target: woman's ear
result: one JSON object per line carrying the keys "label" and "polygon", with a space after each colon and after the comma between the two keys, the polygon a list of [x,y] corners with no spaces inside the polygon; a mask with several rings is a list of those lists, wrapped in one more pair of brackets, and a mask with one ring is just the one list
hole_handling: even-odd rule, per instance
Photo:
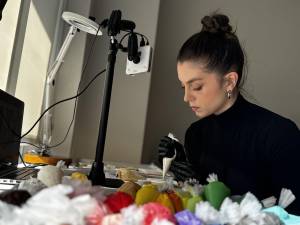
{"label": "woman's ear", "polygon": [[226,90],[227,91],[231,91],[236,87],[238,79],[238,74],[235,72],[231,72],[227,73],[223,78],[224,78],[224,87]]}

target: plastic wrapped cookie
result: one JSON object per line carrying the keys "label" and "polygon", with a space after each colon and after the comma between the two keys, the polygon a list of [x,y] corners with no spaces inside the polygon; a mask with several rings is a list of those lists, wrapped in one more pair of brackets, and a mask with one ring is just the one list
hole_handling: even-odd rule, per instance
{"label": "plastic wrapped cookie", "polygon": [[48,187],[50,187],[61,183],[62,182],[63,172],[60,168],[52,165],[48,165],[41,168],[37,175],[37,178],[41,181]]}

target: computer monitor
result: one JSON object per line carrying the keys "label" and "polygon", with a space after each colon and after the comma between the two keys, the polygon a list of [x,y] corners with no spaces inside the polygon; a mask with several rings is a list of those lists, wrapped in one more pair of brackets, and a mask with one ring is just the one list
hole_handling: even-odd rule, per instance
{"label": "computer monitor", "polygon": [[18,163],[19,152],[20,144],[20,139],[22,127],[24,108],[24,103],[20,100],[0,89],[0,165],[17,165]]}
{"label": "computer monitor", "polygon": [[7,3],[7,0],[0,0],[0,22],[2,18],[2,12],[4,8],[6,3]]}

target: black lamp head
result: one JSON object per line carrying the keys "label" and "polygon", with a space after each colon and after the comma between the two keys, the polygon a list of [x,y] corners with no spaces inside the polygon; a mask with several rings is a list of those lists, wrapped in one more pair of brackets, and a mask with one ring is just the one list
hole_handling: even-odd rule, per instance
{"label": "black lamp head", "polygon": [[121,32],[119,31],[127,31],[132,32],[135,28],[135,24],[133,21],[125,20],[121,20],[122,14],[120,10],[113,10],[111,14],[109,19],[105,19],[101,24],[101,27],[107,27],[107,30],[108,36],[115,36]]}

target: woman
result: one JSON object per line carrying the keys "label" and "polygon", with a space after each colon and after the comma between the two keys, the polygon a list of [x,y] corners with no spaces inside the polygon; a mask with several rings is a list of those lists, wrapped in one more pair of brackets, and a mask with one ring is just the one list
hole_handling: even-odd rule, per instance
{"label": "woman", "polygon": [[185,152],[180,144],[167,137],[163,138],[159,146],[159,154],[160,158],[174,154],[174,147],[177,151],[177,156],[171,168],[178,180],[183,180],[193,176],[204,184],[209,173],[216,173],[220,179],[231,189],[232,193],[241,195],[250,191],[262,200],[273,195],[279,197],[281,188],[287,188],[292,190],[297,199],[287,210],[300,215],[300,183],[298,174],[300,162],[300,132],[296,125],[291,121],[263,108],[253,104],[244,99],[239,90],[243,76],[244,54],[236,35],[232,30],[227,16],[218,14],[206,16],[201,21],[203,26],[202,30],[192,36],[183,44],[178,55],[177,62],[178,77],[184,91],[184,100],[200,119],[188,128],[185,138]]}

